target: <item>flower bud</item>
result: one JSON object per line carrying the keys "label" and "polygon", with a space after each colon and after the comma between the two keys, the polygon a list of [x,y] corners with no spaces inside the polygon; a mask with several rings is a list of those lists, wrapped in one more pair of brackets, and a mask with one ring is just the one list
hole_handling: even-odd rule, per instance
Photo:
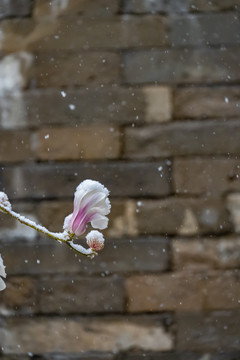
{"label": "flower bud", "polygon": [[98,232],[100,231],[92,230],[86,237],[87,243],[89,247],[96,251],[99,251],[103,249],[104,245],[104,239],[102,233]]}

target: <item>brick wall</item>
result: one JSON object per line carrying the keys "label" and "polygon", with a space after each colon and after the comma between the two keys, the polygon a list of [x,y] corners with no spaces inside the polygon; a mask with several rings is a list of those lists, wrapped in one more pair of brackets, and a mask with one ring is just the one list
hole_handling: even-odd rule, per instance
{"label": "brick wall", "polygon": [[0,3],[0,187],[8,194],[15,209],[55,231],[61,230],[64,217],[72,211],[72,198],[75,187],[86,178],[98,179],[111,190],[112,211],[109,228],[105,231],[106,247],[99,257],[92,261],[75,255],[67,248],[16,223],[2,214],[0,218],[0,246],[7,268],[7,289],[0,294],[0,358],[6,360],[38,359],[43,360],[139,360],[236,360],[240,359],[240,141],[240,29],[238,0],[7,0]]}

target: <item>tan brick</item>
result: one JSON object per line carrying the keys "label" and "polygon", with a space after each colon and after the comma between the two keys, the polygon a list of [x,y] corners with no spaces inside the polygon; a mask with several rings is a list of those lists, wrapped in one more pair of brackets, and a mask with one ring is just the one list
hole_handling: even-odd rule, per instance
{"label": "tan brick", "polygon": [[[70,160],[93,159],[110,159],[117,158],[120,154],[120,133],[116,128],[102,127],[89,127],[73,128],[66,127],[64,128],[45,128],[40,130],[37,135],[38,149],[37,153],[40,160],[46,160]],[[78,105],[70,104],[70,106],[76,106]]]}
{"label": "tan brick", "polygon": [[227,117],[225,118],[235,117],[239,116],[240,112],[239,104],[240,96],[240,87],[222,87],[210,88],[204,87],[202,88],[187,88],[177,89],[174,91],[173,102],[173,110],[175,119],[191,119],[201,118],[203,119],[208,118]]}
{"label": "tan brick", "polygon": [[149,86],[143,88],[143,92],[145,96],[146,100],[146,121],[149,122],[163,122],[168,121],[171,119],[172,111],[172,103],[171,92],[169,88],[165,87],[159,87]]}
{"label": "tan brick", "polygon": [[179,270],[186,270],[219,268],[223,269],[227,268],[232,269],[240,267],[240,238],[224,237],[219,238],[206,238],[189,240],[191,239],[174,239],[172,242],[172,260],[174,269]]}
{"label": "tan brick", "polygon": [[76,316],[73,318],[69,317],[66,319],[53,317],[49,318],[47,317],[35,319],[29,319],[25,318],[19,319],[7,319],[0,329],[1,344],[4,349],[5,354],[37,353],[56,352],[64,353],[69,352],[74,353],[78,352],[97,351],[105,351],[114,352],[136,348],[142,350],[165,351],[173,349],[173,337],[171,333],[166,331],[163,325],[163,317],[159,316],[131,317],[132,318],[118,317],[103,317],[99,318],[93,317],[80,317]]}
{"label": "tan brick", "polygon": [[[14,20],[4,20],[0,26],[3,35],[1,44],[3,52],[11,52],[25,50],[38,52],[45,51],[63,50],[96,49],[118,49],[131,47],[162,46],[166,44],[166,19],[161,16],[147,16],[143,18],[122,17],[118,16],[109,18],[89,19],[70,16],[72,17],[64,17],[56,19],[50,18],[45,18],[41,22],[40,20],[24,19],[24,21]],[[128,36],[130,32],[132,36]]]}
{"label": "tan brick", "polygon": [[175,192],[181,194],[186,194],[205,195],[211,197],[216,197],[225,192],[236,191],[240,191],[240,174],[239,161],[234,159],[224,158],[205,158],[196,157],[192,158],[179,158],[175,159],[173,164],[174,180],[173,178]]}
{"label": "tan brick", "polygon": [[16,277],[6,277],[6,287],[5,291],[1,294],[0,301],[0,313],[3,315],[12,315],[16,313],[21,314],[31,314],[37,312],[37,301],[38,303],[37,294],[37,281],[29,277],[23,277],[20,276]]}
{"label": "tan brick", "polygon": [[228,214],[221,201],[212,199],[191,199],[173,197],[161,200],[143,200],[138,203],[136,215],[136,222],[139,233],[143,233],[147,232],[151,234],[177,234],[187,236],[192,236],[197,234],[218,233],[229,231],[231,227]]}
{"label": "tan brick", "polygon": [[49,16],[53,17],[58,16],[74,15],[78,14],[82,16],[93,17],[107,17],[117,13],[119,9],[119,0],[90,0],[92,1],[84,0],[69,0],[63,4],[57,0],[36,0],[34,7],[34,16],[38,17],[43,16]]}
{"label": "tan brick", "polygon": [[172,311],[176,310],[187,311],[212,310],[225,309],[239,309],[239,295],[240,291],[239,272],[233,271],[227,271],[229,272],[187,273],[188,272],[157,275],[133,276],[127,279],[126,285],[128,304],[128,310],[132,312],[159,311]]}
{"label": "tan brick", "polygon": [[52,52],[37,55],[32,74],[32,81],[36,83],[40,87],[48,87],[67,86],[84,85],[109,84],[118,82],[120,73],[120,60],[119,55],[113,53],[101,52],[81,53],[76,56],[71,52],[52,53]]}
{"label": "tan brick", "polygon": [[27,131],[20,131],[16,132],[10,131],[0,131],[0,162],[15,162],[27,160],[30,160],[34,158],[34,153],[32,147],[31,133]]}

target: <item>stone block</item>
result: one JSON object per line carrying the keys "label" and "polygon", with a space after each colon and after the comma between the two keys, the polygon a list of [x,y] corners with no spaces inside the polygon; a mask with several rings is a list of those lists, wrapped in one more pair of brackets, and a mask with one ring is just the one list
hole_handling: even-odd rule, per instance
{"label": "stone block", "polygon": [[207,239],[209,238],[197,239],[174,239],[172,242],[172,256],[173,266],[175,270],[193,270],[217,268],[223,269],[240,268],[240,239],[232,237],[222,237],[220,238],[215,238]]}
{"label": "stone block", "polygon": [[[237,155],[240,150],[240,145],[238,139],[238,134],[240,130],[240,125],[238,120],[229,120],[228,122],[219,120],[213,120],[202,122],[193,122],[191,121],[166,124],[160,126],[154,125],[146,127],[136,128],[126,128],[124,155],[128,158],[151,158],[193,155]],[[231,137],[232,141],[228,141]]]}
{"label": "stone block", "polygon": [[219,233],[229,231],[231,227],[228,214],[222,202],[216,199],[198,199],[176,198],[173,197],[162,200],[143,200],[137,208],[136,217],[136,222],[139,233],[162,234],[177,234],[187,236],[192,236],[198,234],[202,234]]}
{"label": "stone block", "polygon": [[[6,191],[11,199],[19,198],[32,199],[72,197],[75,189],[79,183],[87,178],[100,181],[108,188],[112,196],[127,197],[161,196],[170,194],[171,169],[164,161],[148,163],[142,162],[113,162],[94,164],[96,163],[74,163],[56,164],[53,168],[52,164],[42,164],[28,165],[20,167],[7,167],[0,170],[0,186],[3,191]],[[161,167],[161,177],[158,169]],[[18,179],[17,183],[14,179]]]}
{"label": "stone block", "polygon": [[[60,52],[64,50],[74,50],[75,52],[79,50],[100,49],[122,49],[133,47],[157,47],[166,45],[167,41],[167,26],[166,19],[161,16],[147,16],[143,18],[128,17],[115,16],[115,17],[92,19],[75,16],[67,16],[56,19],[52,18],[44,18],[44,22],[40,19],[8,20],[4,20],[0,26],[0,29],[3,35],[2,46],[2,50],[7,53],[17,51],[26,50],[34,52],[56,51]],[[79,65],[80,61],[76,56],[76,64],[78,64],[78,70],[80,71]],[[58,65],[53,62],[53,67]]]}
{"label": "stone block", "polygon": [[23,17],[31,15],[32,5],[32,4],[31,0],[9,0],[7,1],[2,1],[0,5],[0,18],[17,16],[15,17]]}
{"label": "stone block", "polygon": [[85,277],[73,276],[72,274],[65,276],[60,275],[53,277],[46,277],[41,279],[38,283],[38,294],[39,312],[43,314],[68,314],[91,313],[97,313],[120,312],[124,311],[124,294],[123,281],[119,276],[103,277]]}
{"label": "stone block", "polygon": [[[235,271],[199,273],[183,272],[158,275],[137,275],[128,278],[126,282],[128,311],[134,312],[180,311],[199,311],[204,310],[239,309],[239,292],[240,294],[239,272]],[[224,283],[224,287],[221,285]]]}
{"label": "stone block", "polygon": [[[120,71],[120,59],[118,54],[107,52],[97,52],[81,53],[75,56],[70,52],[58,52],[52,53],[39,53],[36,57],[32,73],[32,83],[39,87],[81,86],[103,84],[112,84],[119,81]],[[60,100],[64,103],[63,99]]]}
{"label": "stone block", "polygon": [[49,16],[53,17],[71,15],[79,15],[88,17],[92,18],[107,17],[111,16],[117,13],[119,9],[119,0],[94,0],[90,1],[86,0],[69,0],[63,5],[57,0],[51,0],[53,1],[45,0],[36,0],[34,7],[34,16],[37,17]]}
{"label": "stone block", "polygon": [[[215,353],[210,353],[206,351],[204,352],[191,352],[187,351],[171,352],[144,352],[144,354],[137,351],[133,351],[135,352],[125,353],[124,356],[124,360],[138,360],[142,358],[144,356],[145,360],[237,360],[239,355],[239,352],[235,351],[236,352],[227,351],[229,352],[220,353],[216,351]],[[62,359],[60,360],[64,360],[66,359]]]}
{"label": "stone block", "polygon": [[222,352],[232,351],[240,349],[239,334],[240,330],[239,317],[239,310],[233,311],[217,311],[210,313],[183,312],[177,313],[177,321],[178,331],[176,348],[179,350],[189,350],[200,351],[207,350],[211,352],[215,351]]}
{"label": "stone block", "polygon": [[175,119],[194,119],[217,118],[221,118],[223,117],[228,119],[232,117],[238,117],[240,112],[239,107],[240,95],[240,91],[239,87],[218,87],[214,88],[200,87],[202,88],[197,87],[193,88],[182,88],[174,90],[173,99],[173,115]]}
{"label": "stone block", "polygon": [[170,89],[166,87],[156,86],[157,87],[152,86],[148,86],[143,88],[143,91],[145,95],[146,99],[146,121],[149,122],[154,122],[159,123],[168,121],[171,119],[172,111],[172,100],[171,93]]}
{"label": "stone block", "polygon": [[[121,274],[135,272],[158,272],[165,271],[169,268],[170,260],[169,242],[167,238],[146,236],[147,237],[133,238],[135,237],[116,239],[117,240],[106,239],[104,250],[96,258],[92,260],[76,254],[71,251],[67,246],[57,243],[52,239],[41,237],[39,241],[31,242],[24,241],[24,238],[10,241],[6,240],[1,242],[1,254],[3,255],[8,275],[27,274],[37,275],[44,274],[85,274],[89,275],[100,274],[103,276],[117,273]],[[78,240],[82,245],[86,247],[85,240]]]}
{"label": "stone block", "polygon": [[0,136],[0,163],[14,162],[27,161],[32,160],[35,156],[32,145],[32,139],[30,131],[20,131],[16,132],[12,131],[1,131]]}
{"label": "stone block", "polygon": [[174,180],[174,188],[176,193],[181,194],[203,195],[211,197],[216,197],[225,192],[236,191],[240,191],[240,169],[238,160],[227,158],[201,158],[198,157],[194,158],[177,158],[174,162],[173,166]]}
{"label": "stone block", "polygon": [[38,309],[37,288],[37,281],[30,277],[25,277],[18,276],[14,277],[6,277],[6,289],[2,293],[0,299],[0,311],[1,315],[10,316],[8,315],[23,314],[31,314],[36,313]]}
{"label": "stone block", "polygon": [[153,316],[146,316],[141,317],[135,316],[129,318],[116,316],[114,317],[103,317],[99,318],[93,317],[68,317],[67,319],[55,317],[48,317],[33,319],[25,318],[4,320],[0,332],[2,344],[5,354],[41,353],[54,352],[59,352],[63,353],[72,352],[72,353],[92,351],[111,352],[116,352],[133,348],[137,348],[141,350],[166,351],[173,349],[173,336],[170,331],[166,330],[164,324],[165,319],[163,315]]}
{"label": "stone block", "polygon": [[[102,126],[103,127],[84,127],[78,128],[74,127],[46,128],[39,130],[37,134],[37,157],[41,160],[59,160],[63,161],[70,160],[95,159],[111,159],[118,158],[120,154],[120,132],[117,128]],[[70,104],[74,107],[78,105]]]}
{"label": "stone block", "polygon": [[235,0],[227,0],[229,1],[221,0],[214,0],[209,2],[208,0],[183,0],[180,2],[177,0],[170,0],[166,2],[165,0],[124,0],[123,5],[123,11],[127,13],[143,14],[150,13],[152,14],[160,12],[179,13],[194,12],[214,12],[230,10],[237,10],[238,6]]}
{"label": "stone block", "polygon": [[234,13],[210,13],[212,14],[184,15],[176,15],[171,17],[170,22],[170,32],[169,37],[170,43],[174,46],[196,46],[225,45],[240,44],[240,23],[236,14]]}
{"label": "stone block", "polygon": [[134,52],[127,52],[124,57],[124,79],[125,83],[130,84],[160,83],[163,84],[191,84],[214,83],[235,82],[240,80],[239,65],[238,61],[240,54],[239,48],[230,47],[232,48],[220,49],[211,48],[193,49],[171,49],[165,50],[155,49],[150,52],[145,50]]}
{"label": "stone block", "polygon": [[227,207],[230,213],[231,219],[234,226],[234,228],[235,232],[239,233],[240,231],[240,194],[238,193],[231,193],[233,194],[229,194],[227,198]]}

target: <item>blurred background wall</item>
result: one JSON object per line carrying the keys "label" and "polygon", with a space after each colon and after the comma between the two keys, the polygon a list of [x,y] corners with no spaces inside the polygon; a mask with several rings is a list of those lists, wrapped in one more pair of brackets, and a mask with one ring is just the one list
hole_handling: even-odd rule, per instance
{"label": "blurred background wall", "polygon": [[89,178],[101,181],[111,192],[112,210],[109,227],[105,232],[106,247],[95,260],[78,257],[67,248],[13,221],[2,214],[0,218],[0,249],[7,267],[7,289],[0,294],[0,358],[6,360],[24,359],[155,360],[240,360],[240,159],[240,42],[239,1],[228,0],[0,0],[0,186],[9,196],[15,209],[55,231],[61,231],[64,217],[72,212],[72,201],[75,188],[82,180]]}

